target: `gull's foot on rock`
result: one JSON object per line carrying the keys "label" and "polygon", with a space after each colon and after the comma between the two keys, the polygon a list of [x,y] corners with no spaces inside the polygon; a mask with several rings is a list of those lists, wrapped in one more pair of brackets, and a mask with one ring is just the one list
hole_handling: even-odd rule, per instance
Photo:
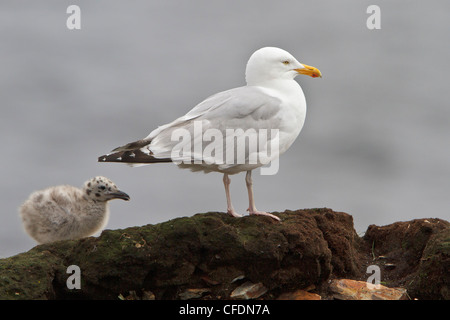
{"label": "gull's foot on rock", "polygon": [[236,218],[241,217],[243,216],[239,214],[233,209],[231,210],[227,210],[227,214],[233,217],[238,217]]}
{"label": "gull's foot on rock", "polygon": [[248,210],[250,215],[256,215],[267,216],[272,218],[278,221],[282,220],[278,217],[272,214],[265,212],[256,210],[252,211],[249,208]]}

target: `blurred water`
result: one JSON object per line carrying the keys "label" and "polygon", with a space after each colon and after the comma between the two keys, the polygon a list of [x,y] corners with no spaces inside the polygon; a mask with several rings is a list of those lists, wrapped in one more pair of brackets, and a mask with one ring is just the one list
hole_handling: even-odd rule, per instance
{"label": "blurred water", "polygon": [[[327,207],[352,214],[357,232],[363,233],[369,224],[383,225],[396,221],[427,217],[449,219],[450,165],[450,114],[448,80],[450,48],[448,39],[450,3],[446,1],[377,1],[382,13],[382,30],[367,30],[366,25],[368,1],[255,1],[116,1],[46,1],[33,2],[16,0],[0,2],[0,125],[2,146],[0,195],[2,204],[0,231],[0,258],[28,250],[35,244],[22,230],[16,209],[32,191],[52,185],[69,184],[80,186],[93,175],[105,175],[133,197],[130,202],[112,201],[109,228],[120,228],[157,222],[206,211],[224,211],[226,207],[221,174],[196,174],[178,169],[170,163],[133,169],[121,164],[98,164],[97,156],[125,143],[144,137],[155,127],[183,114],[210,94],[244,84],[244,66],[252,52],[263,46],[278,46],[292,53],[299,61],[320,68],[324,79],[297,77],[305,93],[308,104],[307,121],[299,139],[281,159],[279,174],[272,176],[253,175],[257,209],[269,211],[315,207]],[[243,174],[232,177],[232,196],[236,209],[243,213],[248,206]],[[75,3],[81,7],[82,30],[70,31],[66,28],[66,7]]]}

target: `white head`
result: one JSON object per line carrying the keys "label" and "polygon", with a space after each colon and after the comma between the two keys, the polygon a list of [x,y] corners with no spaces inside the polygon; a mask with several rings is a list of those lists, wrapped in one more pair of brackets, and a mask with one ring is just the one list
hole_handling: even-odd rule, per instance
{"label": "white head", "polygon": [[263,82],[278,79],[292,80],[299,74],[304,74],[313,77],[321,77],[321,73],[318,69],[300,63],[288,52],[279,48],[273,47],[265,47],[254,52],[247,63],[246,72],[246,79],[247,85],[254,85]]}
{"label": "white head", "polygon": [[101,201],[105,202],[114,199],[122,199],[127,201],[131,198],[127,194],[119,190],[115,184],[109,179],[101,176],[97,176],[85,182],[83,191],[89,199],[96,201]]}

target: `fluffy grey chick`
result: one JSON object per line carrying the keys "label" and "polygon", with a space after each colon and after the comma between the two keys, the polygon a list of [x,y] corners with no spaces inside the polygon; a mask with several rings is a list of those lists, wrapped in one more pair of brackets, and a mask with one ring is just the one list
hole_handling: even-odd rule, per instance
{"label": "fluffy grey chick", "polygon": [[86,182],[83,188],[81,189],[68,185],[57,186],[34,192],[30,196],[19,209],[20,214],[26,232],[39,243],[46,243],[60,240],[77,239],[90,236],[94,234],[105,226],[109,218],[109,214],[108,201],[114,199],[122,199],[128,201],[130,198],[127,194],[119,190],[113,182],[106,177],[98,176]]}

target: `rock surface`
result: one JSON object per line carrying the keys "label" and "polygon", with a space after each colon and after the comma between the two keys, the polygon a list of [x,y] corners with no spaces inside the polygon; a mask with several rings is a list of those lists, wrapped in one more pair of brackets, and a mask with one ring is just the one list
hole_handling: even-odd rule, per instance
{"label": "rock surface", "polygon": [[347,279],[338,279],[331,281],[329,289],[332,293],[334,298],[340,300],[408,300],[406,289],[402,288],[389,288],[379,284],[375,285],[364,281],[359,281]]}
{"label": "rock surface", "polygon": [[260,297],[266,293],[267,292],[267,288],[260,282],[255,284],[248,281],[231,291],[230,298],[239,299],[246,299],[244,300],[252,299],[256,299]]}
{"label": "rock surface", "polygon": [[321,300],[321,296],[315,293],[311,293],[307,291],[303,290],[297,290],[293,292],[287,292],[280,295],[277,299],[278,300]]}
{"label": "rock surface", "polygon": [[372,246],[372,253],[376,258],[373,264],[379,265],[382,269],[382,279],[391,287],[403,287],[408,289],[409,296],[420,299],[439,299],[450,300],[450,223],[440,219],[417,219],[412,221],[398,222],[380,227],[373,225],[369,226],[364,237],[365,241]]}
{"label": "rock surface", "polygon": [[[382,266],[389,263],[395,266],[382,272],[382,279],[388,287],[401,287],[407,289],[410,298],[431,299],[448,299],[450,226],[447,221],[436,219],[423,219],[404,222],[382,227],[370,226],[364,237],[359,237],[354,230],[352,215],[323,208],[272,213],[281,218],[281,223],[262,216],[247,216],[237,219],[222,213],[213,212],[175,219],[160,224],[116,230],[106,230],[97,238],[92,237],[74,241],[63,241],[37,246],[29,251],[0,261],[0,299],[233,299],[232,293],[247,290],[247,294],[233,298],[248,299],[267,299],[286,298],[297,299],[295,293],[313,288],[312,293],[323,299],[332,299],[329,288],[330,280],[343,278],[366,281],[366,266],[373,264]],[[66,283],[68,279],[67,268],[70,264],[80,266],[81,289],[68,289]]]}

